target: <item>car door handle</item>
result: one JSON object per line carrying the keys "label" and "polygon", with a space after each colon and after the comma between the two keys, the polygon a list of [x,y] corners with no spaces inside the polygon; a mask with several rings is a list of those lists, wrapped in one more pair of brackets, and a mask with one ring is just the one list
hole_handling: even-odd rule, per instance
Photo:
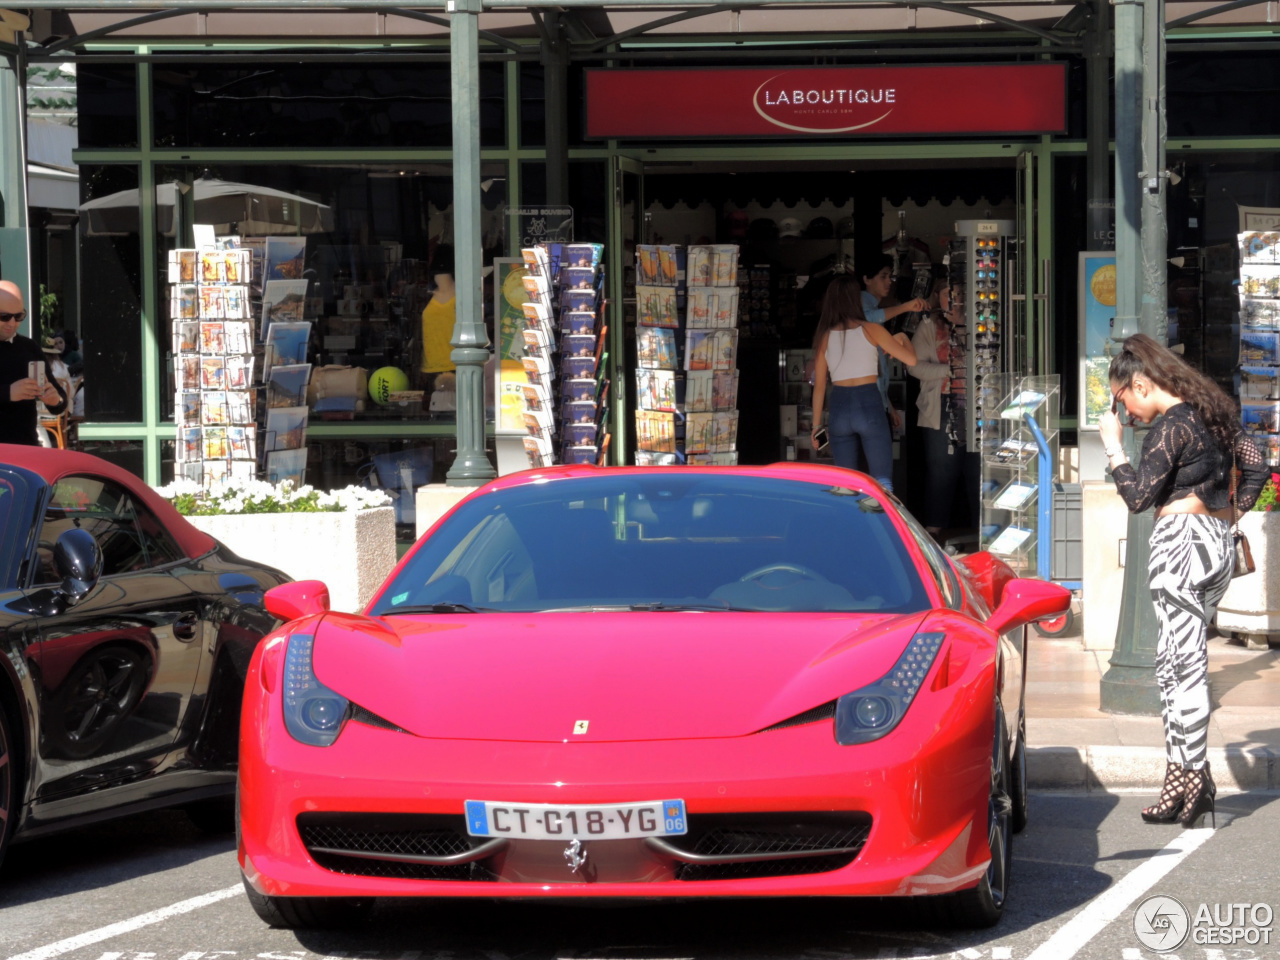
{"label": "car door handle", "polygon": [[182,640],[189,640],[194,639],[199,622],[195,614],[187,613],[178,618],[172,625],[173,632],[175,637]]}

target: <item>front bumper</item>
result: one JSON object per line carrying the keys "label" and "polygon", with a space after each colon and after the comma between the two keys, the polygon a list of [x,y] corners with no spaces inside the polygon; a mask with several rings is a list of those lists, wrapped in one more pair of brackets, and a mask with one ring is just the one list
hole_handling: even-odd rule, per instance
{"label": "front bumper", "polygon": [[[251,681],[246,693],[240,765],[241,819],[240,864],[252,886],[273,896],[594,897],[641,898],[707,896],[906,896],[945,893],[977,884],[989,861],[986,831],[992,728],[990,711],[974,705],[993,703],[994,690],[981,682],[955,696],[920,697],[898,728],[881,741],[852,748],[836,745],[830,720],[729,739],[566,743],[433,740],[350,721],[333,746],[320,749],[299,744],[285,733],[278,700]],[[622,803],[676,797],[686,800],[691,830],[704,818],[779,813],[865,815],[870,821],[864,842],[852,858],[828,860],[819,872],[683,880],[671,857],[640,841],[582,841],[596,873],[572,871],[565,860],[565,842],[521,841],[464,872],[387,876],[358,875],[322,866],[304,845],[298,823],[337,814],[431,814],[462,819],[466,799],[558,804]]]}

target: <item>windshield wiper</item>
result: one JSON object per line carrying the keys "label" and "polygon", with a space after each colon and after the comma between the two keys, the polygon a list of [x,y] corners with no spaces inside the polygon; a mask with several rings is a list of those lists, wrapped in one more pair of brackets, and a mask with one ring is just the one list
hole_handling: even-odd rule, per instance
{"label": "windshield wiper", "polygon": [[477,607],[461,603],[443,602],[438,603],[399,606],[382,612],[381,616],[411,613],[463,613],[504,612],[494,608],[481,606]]}
{"label": "windshield wiper", "polygon": [[670,603],[659,601],[630,604],[627,609],[631,611],[642,612],[672,612],[693,611],[732,612],[753,611],[755,608],[746,608],[736,607],[724,602],[715,603],[711,602],[692,602]]}

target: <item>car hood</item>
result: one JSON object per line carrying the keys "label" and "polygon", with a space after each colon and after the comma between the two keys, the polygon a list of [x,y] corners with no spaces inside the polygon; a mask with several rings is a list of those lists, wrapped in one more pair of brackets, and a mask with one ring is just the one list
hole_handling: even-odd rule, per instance
{"label": "car hood", "polygon": [[820,705],[876,679],[888,671],[925,615],[750,613],[604,613],[466,614],[370,618],[341,614],[327,614],[317,629],[314,651],[315,675],[328,687],[415,735],[434,738],[558,742],[686,739],[744,736]]}

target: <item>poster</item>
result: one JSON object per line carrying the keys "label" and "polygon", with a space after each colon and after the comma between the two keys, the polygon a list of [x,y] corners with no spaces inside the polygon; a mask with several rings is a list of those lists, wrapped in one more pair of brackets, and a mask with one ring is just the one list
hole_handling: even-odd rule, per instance
{"label": "poster", "polygon": [[495,375],[498,379],[496,386],[496,395],[499,399],[496,428],[498,433],[521,434],[526,432],[523,418],[525,410],[522,388],[528,383],[521,361],[525,354],[524,332],[526,325],[524,305],[529,298],[522,282],[527,272],[522,258],[496,258],[494,262],[495,275],[494,292],[494,315],[496,319],[499,361]]}
{"label": "poster", "polygon": [[1116,258],[1113,252],[1081,252],[1079,256],[1078,289],[1080,344],[1080,403],[1079,416],[1081,429],[1097,429],[1099,418],[1110,407],[1111,399],[1108,371],[1115,344],[1111,339],[1112,322],[1116,312]]}

